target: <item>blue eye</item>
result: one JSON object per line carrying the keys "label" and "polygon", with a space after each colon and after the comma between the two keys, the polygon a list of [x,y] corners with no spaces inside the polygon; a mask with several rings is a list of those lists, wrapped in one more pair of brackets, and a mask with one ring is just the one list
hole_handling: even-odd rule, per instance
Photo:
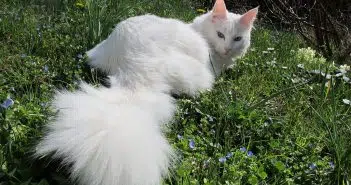
{"label": "blue eye", "polygon": [[242,39],[242,37],[238,36],[239,37],[236,37],[232,40],[237,41],[243,40]]}
{"label": "blue eye", "polygon": [[217,30],[217,34],[219,38],[225,39],[225,38],[224,34],[218,31]]}

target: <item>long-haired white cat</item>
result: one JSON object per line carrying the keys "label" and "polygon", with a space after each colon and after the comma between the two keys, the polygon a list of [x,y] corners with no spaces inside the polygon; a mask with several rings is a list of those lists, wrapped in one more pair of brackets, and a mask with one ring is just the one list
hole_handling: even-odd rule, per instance
{"label": "long-haired white cat", "polygon": [[168,173],[168,169],[174,156],[172,149],[163,135],[161,129],[162,125],[171,119],[176,105],[168,92],[183,92],[194,96],[200,91],[211,88],[214,78],[209,58],[211,54],[216,74],[229,64],[229,55],[238,56],[245,52],[250,43],[248,39],[252,24],[258,10],[252,10],[241,16],[227,12],[223,0],[217,0],[212,11],[195,19],[193,24],[186,24],[180,21],[173,19],[160,18],[152,15],[147,15],[130,18],[118,24],[114,32],[104,41],[88,52],[92,65],[104,70],[112,75],[111,80],[111,88],[95,88],[85,83],[81,84],[81,91],[75,92],[58,92],[53,103],[54,108],[60,109],[57,117],[49,123],[45,135],[36,148],[35,155],[39,157],[50,156],[62,159],[64,164],[72,164],[71,177],[83,185],[156,185],[161,183],[163,177]]}
{"label": "long-haired white cat", "polygon": [[[224,0],[217,0],[212,10],[205,14],[196,17],[192,23],[188,24],[176,19],[163,18],[153,15],[144,15],[129,18],[119,23],[108,38],[86,53],[90,59],[90,65],[99,68],[111,75],[118,73],[127,68],[132,71],[136,69],[143,70],[144,63],[140,64],[133,63],[133,56],[137,53],[141,53],[153,51],[156,55],[164,53],[164,48],[173,47],[189,55],[189,56],[204,62],[210,59],[207,50],[210,50],[211,58],[210,68],[214,67],[214,74],[219,75],[222,70],[233,64],[233,59],[244,55],[250,45],[250,38],[252,27],[259,8],[252,9],[242,15],[232,13],[227,11]],[[202,38],[205,38],[208,44],[204,43]],[[190,70],[197,70],[189,65]],[[156,49],[150,46],[155,45]]]}

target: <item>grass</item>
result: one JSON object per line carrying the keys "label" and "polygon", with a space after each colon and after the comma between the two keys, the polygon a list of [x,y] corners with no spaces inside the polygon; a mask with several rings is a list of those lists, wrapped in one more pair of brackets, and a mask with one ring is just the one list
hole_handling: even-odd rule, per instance
{"label": "grass", "polygon": [[[239,60],[234,68],[228,70],[217,79],[214,90],[204,93],[198,98],[183,98],[178,100],[179,108],[168,135],[169,140],[180,153],[182,159],[175,167],[173,176],[165,180],[165,184],[347,184],[351,182],[351,140],[350,115],[351,107],[346,100],[351,100],[351,89],[346,77],[350,77],[350,71],[345,72],[344,76],[337,77],[339,67],[334,65],[309,49],[299,49],[308,47],[294,33],[273,31],[260,27],[253,32],[252,47],[245,57]],[[12,105],[6,108],[0,108],[0,184],[69,184],[66,180],[67,174],[54,162],[49,165],[44,161],[33,161],[30,157],[33,144],[41,135],[41,128],[54,113],[48,108],[54,89],[60,88],[76,89],[78,80],[84,80],[96,84],[102,83],[104,78],[102,74],[86,65],[85,52],[108,35],[116,23],[128,17],[148,13],[190,21],[196,14],[187,1],[129,1],[125,0],[117,1],[108,0],[54,1],[50,3],[38,0],[27,1],[13,0],[0,0],[0,89],[0,103],[6,100]]]}

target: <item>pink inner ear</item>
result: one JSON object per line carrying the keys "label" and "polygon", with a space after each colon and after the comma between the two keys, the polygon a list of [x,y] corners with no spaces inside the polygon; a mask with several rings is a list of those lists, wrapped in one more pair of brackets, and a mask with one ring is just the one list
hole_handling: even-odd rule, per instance
{"label": "pink inner ear", "polygon": [[248,26],[252,26],[252,24],[254,21],[258,12],[258,7],[253,9],[252,9],[247,12],[243,15],[242,16],[240,20],[240,23],[244,25],[250,27]]}
{"label": "pink inner ear", "polygon": [[224,0],[216,0],[215,4],[213,8],[212,14],[214,19],[226,19],[227,17],[227,11],[226,6]]}

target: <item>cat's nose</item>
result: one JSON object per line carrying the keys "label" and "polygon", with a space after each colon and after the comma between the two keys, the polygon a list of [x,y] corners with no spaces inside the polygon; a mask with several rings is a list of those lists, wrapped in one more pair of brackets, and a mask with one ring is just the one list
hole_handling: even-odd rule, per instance
{"label": "cat's nose", "polygon": [[225,49],[225,54],[227,55],[229,53],[230,49],[228,48]]}

